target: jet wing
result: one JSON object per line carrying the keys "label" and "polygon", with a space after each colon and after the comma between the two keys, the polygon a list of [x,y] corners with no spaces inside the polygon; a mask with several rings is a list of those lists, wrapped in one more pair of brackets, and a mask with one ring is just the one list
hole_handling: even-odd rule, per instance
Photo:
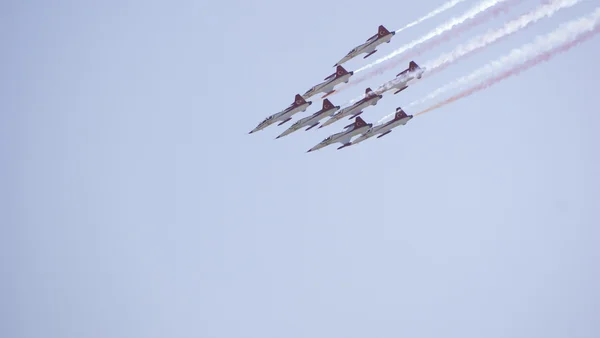
{"label": "jet wing", "polygon": [[338,140],[338,142],[343,143],[341,144],[345,145],[349,144],[352,138],[352,136],[344,136],[344,137]]}

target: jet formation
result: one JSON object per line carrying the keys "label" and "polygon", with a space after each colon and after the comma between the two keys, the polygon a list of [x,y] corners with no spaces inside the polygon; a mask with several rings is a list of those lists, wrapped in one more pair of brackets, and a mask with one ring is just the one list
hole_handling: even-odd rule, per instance
{"label": "jet formation", "polygon": [[[305,132],[310,130],[319,125],[319,129],[330,125],[346,117],[354,122],[344,127],[342,131],[331,135],[307,151],[312,152],[335,143],[341,143],[338,150],[364,141],[374,136],[380,138],[390,133],[396,127],[406,125],[413,117],[398,107],[393,119],[379,125],[365,122],[360,116],[366,108],[376,105],[383,97],[382,93],[387,91],[394,90],[394,95],[403,91],[413,82],[421,79],[426,69],[421,67],[414,61],[410,61],[407,68],[398,73],[389,86],[377,92],[367,87],[361,99],[343,108],[339,105],[335,105],[327,97],[335,92],[338,85],[349,82],[354,74],[354,71],[348,71],[341,65],[362,54],[366,54],[363,58],[364,59],[375,53],[380,45],[384,43],[390,43],[395,34],[380,24],[376,34],[370,37],[363,43],[355,47],[334,65],[336,71],[328,76],[321,82],[313,86],[302,95],[296,93],[294,102],[282,111],[267,117],[254,128],[249,134],[262,130],[277,122],[278,127],[291,120],[294,115],[305,111],[314,103],[307,100],[316,95],[322,93],[322,108],[311,115],[301,118],[275,138],[279,139],[304,128]],[[358,136],[353,142],[352,137]],[[327,117],[325,122],[320,122]]]}

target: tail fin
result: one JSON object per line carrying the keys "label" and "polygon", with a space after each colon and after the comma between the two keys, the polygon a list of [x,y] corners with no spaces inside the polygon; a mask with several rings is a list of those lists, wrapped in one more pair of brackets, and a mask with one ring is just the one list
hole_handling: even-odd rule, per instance
{"label": "tail fin", "polygon": [[336,69],[336,74],[339,78],[339,76],[344,76],[342,75],[348,74],[348,70],[347,72],[341,65],[338,65]]}
{"label": "tail fin", "polygon": [[341,65],[337,65],[336,70],[336,72],[328,76],[324,79],[326,81],[332,79],[336,77],[340,77],[348,73]]}
{"label": "tail fin", "polygon": [[390,34],[390,32],[382,25],[380,25],[378,29],[378,33],[380,37],[384,36],[388,34]]}
{"label": "tail fin", "polygon": [[329,100],[330,99],[324,99],[323,104],[322,110],[325,111],[329,110],[335,107],[334,106]]}
{"label": "tail fin", "polygon": [[376,95],[375,92],[373,92],[371,88],[367,87],[369,88],[366,88],[365,93],[365,97],[372,96]]}
{"label": "tail fin", "polygon": [[303,104],[307,102],[306,101],[300,94],[296,94],[295,99],[295,104],[298,105],[298,106]]}
{"label": "tail fin", "polygon": [[357,116],[354,125],[354,127],[355,129],[361,127],[366,126],[367,124],[360,116],[358,118]]}
{"label": "tail fin", "polygon": [[395,115],[395,119],[398,120],[407,117],[407,114],[405,113],[401,107],[397,107]]}
{"label": "tail fin", "polygon": [[417,70],[421,68],[413,61],[410,61],[409,64],[409,69],[411,72]]}
{"label": "tail fin", "polygon": [[351,128],[352,126],[352,129],[356,129],[367,125],[365,121],[359,116],[357,116],[354,122],[344,127],[344,129]]}

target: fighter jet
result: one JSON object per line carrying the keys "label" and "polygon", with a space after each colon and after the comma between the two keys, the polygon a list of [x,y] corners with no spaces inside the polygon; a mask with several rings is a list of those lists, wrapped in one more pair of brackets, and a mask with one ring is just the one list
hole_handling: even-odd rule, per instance
{"label": "fighter jet", "polygon": [[282,121],[278,126],[283,124],[292,119],[292,115],[293,115],[299,112],[304,112],[312,103],[312,101],[306,101],[303,97],[298,94],[296,94],[294,103],[282,111],[278,113],[272,115],[268,117],[259,124],[256,128],[249,132],[249,134],[259,131],[278,121]]}
{"label": "fighter jet", "polygon": [[319,127],[320,128],[324,127],[333,123],[337,121],[346,116],[351,115],[348,119],[352,119],[357,116],[363,113],[363,110],[367,107],[372,105],[376,105],[379,100],[384,96],[380,94],[377,94],[370,89],[372,88],[367,88],[365,91],[365,96],[360,100],[347,107],[344,108],[335,114]]}
{"label": "fighter jet", "polygon": [[338,147],[338,150],[350,145],[351,145],[351,140],[354,136],[362,133],[369,129],[372,125],[371,123],[367,124],[361,117],[356,117],[355,122],[345,127],[344,126],[344,131],[331,135],[315,146],[307,151],[308,152],[314,151],[322,148],[334,143],[342,143],[342,146]]}
{"label": "fighter jet", "polygon": [[328,99],[323,100],[323,108],[312,115],[301,119],[297,121],[280,135],[276,137],[277,139],[290,134],[304,127],[309,126],[305,131],[307,131],[318,125],[320,120],[327,116],[332,116],[336,111],[340,109],[340,106],[334,106]]}
{"label": "fighter jet", "polygon": [[302,98],[307,99],[319,93],[325,92],[326,94],[320,98],[324,98],[336,91],[333,88],[338,84],[343,82],[348,84],[349,78],[353,75],[353,71],[349,72],[345,70],[342,66],[337,66],[336,72],[332,74],[325,78],[323,82],[314,86],[305,93]]}
{"label": "fighter jet", "polygon": [[393,88],[399,89],[393,94],[396,94],[402,91],[408,87],[408,81],[415,79],[421,79],[422,75],[427,68],[421,68],[413,61],[409,61],[409,67],[405,70],[398,74],[394,80],[392,80],[392,86],[388,90],[395,89]]}
{"label": "fighter jet", "polygon": [[400,125],[404,125],[413,118],[413,115],[407,115],[400,106],[396,110],[395,117],[391,120],[383,124],[372,127],[368,130],[362,135],[357,138],[356,140],[352,141],[352,145],[357,144],[371,137],[380,134],[376,138],[380,138],[392,132],[392,129]]}
{"label": "fighter jet", "polygon": [[337,63],[333,66],[335,67],[342,64],[363,53],[367,53],[368,54],[362,58],[365,59],[376,52],[376,47],[384,42],[389,43],[391,39],[395,34],[395,32],[390,32],[381,24],[378,29],[378,33],[369,38],[366,42],[358,46],[353,49]]}

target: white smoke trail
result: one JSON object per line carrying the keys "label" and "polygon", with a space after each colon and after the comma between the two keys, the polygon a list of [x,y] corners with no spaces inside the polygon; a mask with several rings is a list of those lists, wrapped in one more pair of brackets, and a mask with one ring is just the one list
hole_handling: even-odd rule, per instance
{"label": "white smoke trail", "polygon": [[[465,43],[458,46],[451,52],[443,54],[434,60],[426,62],[424,65],[427,70],[422,77],[426,78],[436,71],[442,70],[440,68],[445,66],[477,50],[489,45],[534,23],[546,17],[550,17],[561,9],[571,7],[584,0],[551,0],[553,1],[541,5],[529,12],[517,18],[506,23],[503,27],[496,29],[491,29],[487,32],[476,37]],[[381,93],[389,90],[394,83],[394,79],[380,86],[376,92]],[[421,99],[412,102],[405,107],[408,108],[420,103],[427,99]]]}
{"label": "white smoke trail", "polygon": [[[559,46],[577,38],[580,35],[591,31],[598,28],[600,24],[600,6],[589,15],[562,24],[555,30],[545,35],[536,37],[535,41],[514,49],[508,54],[486,64],[470,74],[457,79],[446,85],[434,91],[419,102],[420,103],[424,102],[450,90],[459,87],[463,87],[502,70],[520,64],[524,63]],[[382,118],[379,122],[389,119],[394,114],[390,114]]]}
{"label": "white smoke trail", "polygon": [[574,6],[583,0],[554,0],[549,3],[544,4],[529,12],[513,20],[508,22],[501,28],[489,31],[476,37],[465,43],[458,46],[451,52],[441,55],[435,60],[426,62],[425,65],[429,73],[454,61],[474,51],[484,47],[520,30],[525,28],[529,25],[535,23],[543,18],[550,17],[562,9]]}
{"label": "white smoke trail", "polygon": [[412,48],[433,38],[440,35],[445,32],[466,21],[473,18],[479,14],[496,5],[503,2],[507,1],[509,0],[484,0],[474,6],[462,15],[451,19],[445,23],[437,27],[422,37],[402,46],[386,56],[377,60],[354,71],[355,74],[370,68],[378,64],[388,60],[402,53],[407,50]]}
{"label": "white smoke trail", "polygon": [[431,12],[420,18],[395,31],[397,33],[416,25],[441,13],[455,6],[460,3],[466,1],[464,0],[451,0]]}

